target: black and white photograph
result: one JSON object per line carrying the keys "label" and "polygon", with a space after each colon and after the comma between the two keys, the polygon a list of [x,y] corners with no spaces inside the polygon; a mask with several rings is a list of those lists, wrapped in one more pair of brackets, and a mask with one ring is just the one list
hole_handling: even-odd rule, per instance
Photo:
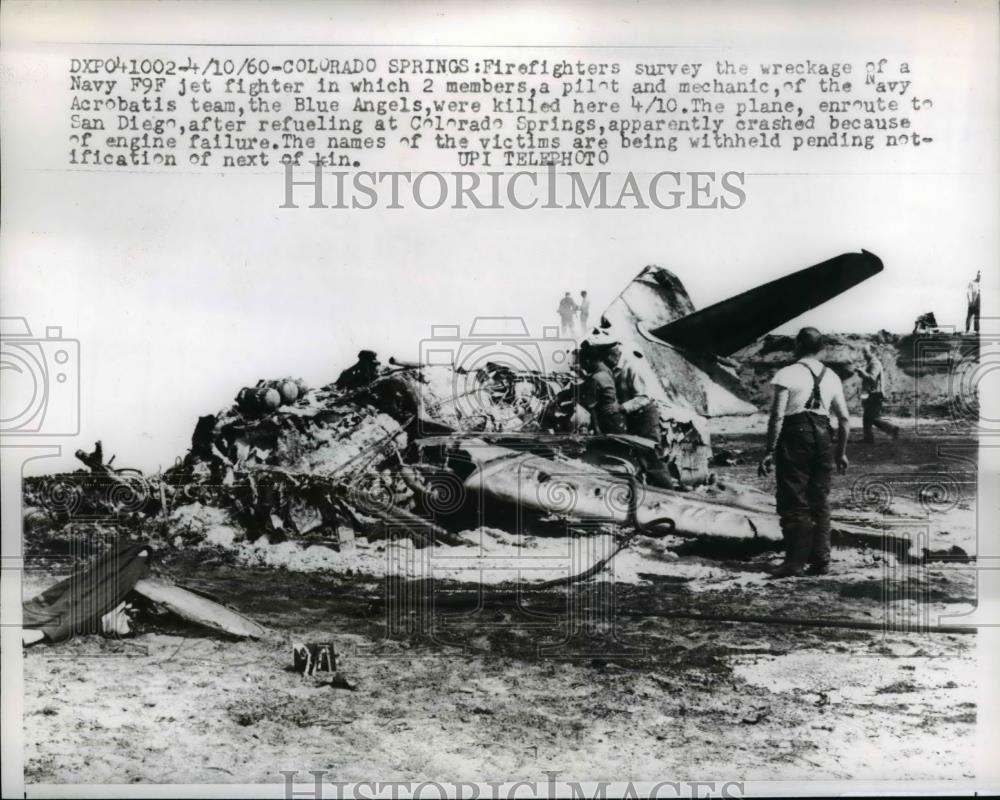
{"label": "black and white photograph", "polygon": [[4,797],[589,798],[992,794],[998,791],[998,572],[1000,160],[1000,8],[981,0],[872,2],[322,2],[10,0],[0,7],[0,485],[2,489],[2,793]]}

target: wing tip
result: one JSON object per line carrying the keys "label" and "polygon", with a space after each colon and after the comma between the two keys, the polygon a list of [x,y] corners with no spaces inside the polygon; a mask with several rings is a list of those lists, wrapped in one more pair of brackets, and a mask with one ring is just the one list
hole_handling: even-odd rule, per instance
{"label": "wing tip", "polygon": [[876,274],[884,269],[884,263],[880,257],[864,248],[861,248],[861,255],[865,257],[868,264],[872,269],[872,274]]}

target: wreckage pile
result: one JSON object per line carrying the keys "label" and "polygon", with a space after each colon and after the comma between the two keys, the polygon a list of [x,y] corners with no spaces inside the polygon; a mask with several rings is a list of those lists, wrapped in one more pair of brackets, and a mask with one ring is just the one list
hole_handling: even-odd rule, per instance
{"label": "wreckage pile", "polygon": [[[109,522],[134,531],[160,528],[171,545],[190,546],[208,540],[229,545],[236,538],[273,543],[289,540],[338,548],[360,535],[370,540],[407,535],[418,545],[469,543],[458,534],[488,524],[516,532],[566,531],[566,525],[637,527],[658,521],[672,532],[690,535],[713,531],[749,538],[772,525],[703,498],[646,488],[636,474],[637,452],[649,446],[627,436],[595,437],[574,433],[576,377],[570,372],[545,375],[488,364],[473,372],[437,367],[400,366],[382,370],[361,387],[329,385],[313,390],[296,380],[266,381],[240,391],[231,407],[197,420],[190,450],[181,463],[160,475],[144,476],[104,464],[102,450],[77,454],[91,471],[28,480],[24,488],[29,529],[33,518],[72,532],[79,523]],[[666,420],[664,441],[668,448],[701,441],[693,424]],[[236,528],[237,536],[211,532],[221,527]]]}
{"label": "wreckage pile", "polygon": [[131,531],[165,522],[176,545],[196,544],[213,522],[228,521],[250,542],[264,536],[272,543],[290,538],[336,546],[358,534],[378,538],[389,527],[408,530],[419,544],[456,540],[453,534],[436,524],[425,506],[452,502],[445,497],[458,483],[439,468],[413,462],[426,440],[457,432],[530,435],[541,431],[542,414],[571,383],[571,375],[545,376],[488,366],[472,374],[444,367],[400,367],[383,370],[371,383],[354,389],[329,385],[311,390],[300,380],[263,381],[239,391],[231,407],[197,420],[190,450],[181,463],[163,473],[146,476],[104,462],[100,442],[92,454],[77,452],[89,471],[26,479],[24,489],[26,528],[80,530],[80,524],[109,523]]}

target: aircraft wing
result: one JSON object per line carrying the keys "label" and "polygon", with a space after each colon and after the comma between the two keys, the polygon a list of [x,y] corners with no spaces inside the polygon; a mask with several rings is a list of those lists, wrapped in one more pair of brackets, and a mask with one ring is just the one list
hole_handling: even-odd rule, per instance
{"label": "aircraft wing", "polygon": [[859,253],[847,253],[780,278],[649,331],[656,337],[683,349],[695,352],[729,355],[748,345],[769,331],[836,296],[878,273],[884,268],[881,260],[873,254],[863,250]]}

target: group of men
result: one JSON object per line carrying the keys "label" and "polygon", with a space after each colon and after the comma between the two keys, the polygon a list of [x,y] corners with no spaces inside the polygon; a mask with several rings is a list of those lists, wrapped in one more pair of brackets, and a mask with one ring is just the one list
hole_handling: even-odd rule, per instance
{"label": "group of men", "polygon": [[589,321],[590,302],[587,291],[582,290],[579,303],[572,297],[570,292],[566,291],[560,302],[557,311],[560,319],[561,329],[561,335],[568,338],[576,338],[577,334],[586,335]]}
{"label": "group of men", "polygon": [[624,354],[621,343],[601,330],[593,334],[582,342],[579,351],[579,366],[587,377],[581,391],[581,403],[591,415],[591,424],[596,434],[631,434],[658,441],[660,434],[659,410],[653,394],[660,385],[640,367],[637,360]]}
{"label": "group of men", "polygon": [[[809,326],[798,331],[795,347],[795,362],[779,370],[772,380],[773,391],[765,453],[758,467],[763,476],[775,471],[776,501],[785,547],[785,559],[772,573],[777,578],[826,574],[830,560],[830,492],[834,469],[844,474],[848,467],[847,448],[850,420],[841,378],[822,362],[825,341],[818,330]],[[640,357],[624,353],[619,341],[599,330],[583,341],[578,351],[581,370],[587,375],[579,400],[589,412],[595,434],[629,434],[650,440],[652,453],[659,454],[660,423],[657,390],[663,391]],[[896,438],[900,430],[880,418],[885,392],[883,368],[872,346],[863,349],[864,364],[855,369],[862,382],[864,442],[872,441],[875,427]]]}
{"label": "group of men", "polygon": [[[773,572],[774,577],[796,577],[805,574],[821,575],[828,571],[830,558],[830,513],[829,496],[833,471],[846,472],[848,467],[847,446],[850,423],[842,382],[821,360],[824,348],[823,336],[814,327],[800,329],[796,339],[794,363],[779,370],[772,380],[773,392],[768,427],[765,453],[759,464],[759,474],[769,475],[773,466],[776,483],[776,509],[779,515],[786,552],[785,559]],[[874,442],[874,428],[896,439],[900,429],[881,418],[885,392],[884,369],[873,347],[867,344],[862,350],[864,363],[854,369],[861,380],[863,442]],[[836,419],[836,431],[831,424],[831,418]]]}

